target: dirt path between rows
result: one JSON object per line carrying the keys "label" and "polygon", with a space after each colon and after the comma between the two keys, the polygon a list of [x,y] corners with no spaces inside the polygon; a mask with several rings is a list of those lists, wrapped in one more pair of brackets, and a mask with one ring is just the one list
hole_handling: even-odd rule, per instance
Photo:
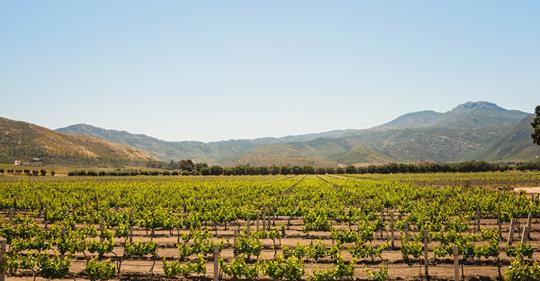
{"label": "dirt path between rows", "polygon": [[513,191],[519,192],[523,191],[527,193],[528,194],[540,194],[540,187],[517,187],[513,189],[515,190]]}

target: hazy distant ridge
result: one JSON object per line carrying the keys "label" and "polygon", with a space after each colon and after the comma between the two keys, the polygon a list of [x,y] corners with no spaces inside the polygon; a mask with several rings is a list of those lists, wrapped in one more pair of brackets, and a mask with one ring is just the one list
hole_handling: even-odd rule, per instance
{"label": "hazy distant ridge", "polygon": [[468,102],[457,106],[451,110],[443,113],[427,110],[405,114],[387,123],[365,130],[341,130],[277,138],[270,137],[247,140],[232,140],[208,143],[193,141],[170,142],[139,134],[132,134],[124,131],[108,130],[84,124],[80,124],[58,129],[59,132],[94,136],[116,143],[128,145],[147,152],[163,160],[178,159],[192,159],[215,164],[230,165],[241,164],[264,165],[276,164],[323,165],[377,163],[392,161],[412,162],[419,161],[437,161],[448,162],[474,159],[481,160],[528,160],[540,155],[540,150],[530,142],[530,127],[525,126],[530,114],[521,111],[504,109],[491,102]]}

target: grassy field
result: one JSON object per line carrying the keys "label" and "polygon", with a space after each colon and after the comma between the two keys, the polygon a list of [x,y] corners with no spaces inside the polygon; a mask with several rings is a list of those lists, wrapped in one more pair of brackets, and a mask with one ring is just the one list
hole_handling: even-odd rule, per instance
{"label": "grassy field", "polygon": [[[528,262],[540,259],[540,202],[537,197],[515,191],[514,187],[540,187],[540,172],[502,172],[504,173],[440,174],[268,176],[102,177],[49,177],[3,176],[0,180],[1,235],[9,242],[4,257],[9,267],[7,280],[58,279],[212,279],[214,270],[214,248],[217,248],[220,279],[295,280],[399,280],[425,280],[424,244],[427,250],[429,276],[436,280],[454,280],[453,246],[459,250],[459,274],[470,280],[494,280],[505,273],[513,259]],[[511,221],[513,230],[513,244],[508,244]],[[520,243],[523,230],[531,234]]]}

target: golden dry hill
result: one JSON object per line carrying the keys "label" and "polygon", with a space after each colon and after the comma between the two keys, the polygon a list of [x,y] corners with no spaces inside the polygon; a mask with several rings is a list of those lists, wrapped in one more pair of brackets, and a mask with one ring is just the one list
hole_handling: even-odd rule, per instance
{"label": "golden dry hill", "polygon": [[32,158],[39,158],[47,162],[78,164],[136,164],[145,162],[154,158],[147,153],[124,145],[112,143],[99,138],[88,136],[63,134],[46,128],[29,123],[2,118],[0,116],[0,162],[10,162],[16,160],[24,160]]}

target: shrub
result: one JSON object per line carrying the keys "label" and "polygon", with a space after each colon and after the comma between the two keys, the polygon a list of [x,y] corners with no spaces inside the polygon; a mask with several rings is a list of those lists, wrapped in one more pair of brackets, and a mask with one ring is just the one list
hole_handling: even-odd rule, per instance
{"label": "shrub", "polygon": [[223,259],[219,259],[219,266],[224,274],[228,276],[232,277],[233,280],[238,280],[239,278],[252,279],[258,276],[259,268],[258,264],[251,265],[247,264],[242,256],[235,258],[229,263],[226,263]]}
{"label": "shrub", "polygon": [[190,262],[183,264],[177,261],[169,262],[168,263],[164,257],[163,264],[164,273],[167,278],[173,278],[178,276],[182,276],[186,278],[193,273],[204,274],[206,273],[206,263],[202,255],[199,255],[195,262]]}
{"label": "shrub", "polygon": [[511,264],[507,272],[506,272],[504,280],[509,281],[531,281],[540,280],[540,265],[535,262],[532,264],[528,264],[519,260],[514,260]]}
{"label": "shrub", "polygon": [[311,281],[327,281],[348,280],[353,280],[355,266],[355,261],[353,260],[346,264],[341,257],[342,256],[338,256],[336,265],[334,269],[322,270],[317,269],[311,278]]}
{"label": "shrub", "polygon": [[532,258],[534,250],[533,250],[532,246],[525,244],[520,243],[518,246],[507,245],[506,248],[506,252],[507,256],[512,257],[516,257],[521,258],[525,257]]}
{"label": "shrub", "polygon": [[52,258],[44,255],[39,257],[38,264],[41,276],[48,279],[57,279],[66,277],[69,271],[69,266],[70,268],[71,261],[70,257],[61,258],[57,256]]}
{"label": "shrub", "polygon": [[86,266],[85,270],[88,275],[89,279],[93,281],[103,281],[111,279],[115,276],[117,270],[116,265],[109,260],[101,262],[94,258],[89,261]]}
{"label": "shrub", "polygon": [[269,260],[264,263],[263,270],[264,274],[271,278],[273,280],[301,280],[304,273],[304,267],[302,263],[298,258],[294,257],[290,257],[285,260],[281,255],[271,260]]}
{"label": "shrub", "polygon": [[365,270],[366,272],[373,280],[378,281],[383,281],[388,280],[389,276],[388,271],[388,266],[387,264],[383,264],[379,269],[379,271],[373,271],[366,267],[365,265]]}

